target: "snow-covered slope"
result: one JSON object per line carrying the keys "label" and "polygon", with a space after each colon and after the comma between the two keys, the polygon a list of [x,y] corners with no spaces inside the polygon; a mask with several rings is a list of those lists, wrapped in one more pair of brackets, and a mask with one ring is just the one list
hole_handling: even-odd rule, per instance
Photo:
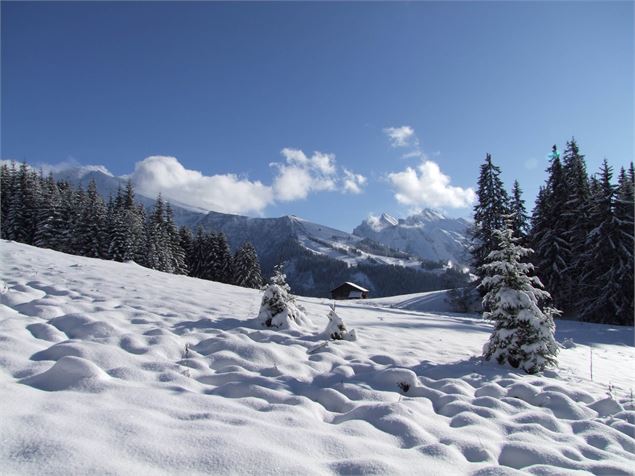
{"label": "snow-covered slope", "polygon": [[[635,450],[633,401],[633,329],[559,321],[558,340],[568,344],[561,352],[559,370],[531,376],[475,359],[492,328],[489,323],[473,317],[416,312],[399,305],[399,297],[388,303],[338,302],[336,312],[359,339],[325,343],[323,334],[329,309],[327,301],[298,297],[314,326],[302,331],[264,331],[256,323],[261,292],[148,270],[138,266],[78,257],[2,241],[0,328],[0,470],[5,474],[423,474],[522,474],[567,474],[578,469],[596,474],[632,474]],[[593,382],[590,378],[589,354],[593,349]],[[613,398],[606,397],[611,383]]]}
{"label": "snow-covered slope", "polygon": [[358,236],[369,238],[389,247],[432,261],[440,261],[466,264],[468,259],[468,252],[469,240],[468,236],[469,224],[466,220],[448,218],[441,213],[430,209],[426,209],[421,212],[403,219],[397,219],[385,213],[378,217],[371,216],[354,229],[353,233]]}

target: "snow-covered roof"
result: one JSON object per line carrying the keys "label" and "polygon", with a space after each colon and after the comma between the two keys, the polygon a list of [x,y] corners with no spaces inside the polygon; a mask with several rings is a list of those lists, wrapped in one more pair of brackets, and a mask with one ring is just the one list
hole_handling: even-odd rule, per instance
{"label": "snow-covered roof", "polygon": [[346,282],[338,286],[331,291],[333,291],[344,285],[348,285],[354,288],[363,292],[369,292],[368,290],[354,283],[350,282]]}

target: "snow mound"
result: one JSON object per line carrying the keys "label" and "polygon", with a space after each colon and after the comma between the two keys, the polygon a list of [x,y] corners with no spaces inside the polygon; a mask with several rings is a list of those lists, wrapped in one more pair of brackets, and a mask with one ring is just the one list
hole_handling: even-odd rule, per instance
{"label": "snow mound", "polygon": [[601,400],[594,402],[587,407],[597,412],[598,416],[602,417],[606,417],[612,415],[622,412],[624,409],[620,403],[615,400],[611,397],[608,397]]}
{"label": "snow mound", "polygon": [[48,370],[40,374],[21,380],[21,383],[46,391],[54,391],[67,390],[75,388],[80,388],[94,390],[99,389],[103,382],[109,379],[108,375],[96,365],[89,361],[79,357],[65,356],[60,359]]}

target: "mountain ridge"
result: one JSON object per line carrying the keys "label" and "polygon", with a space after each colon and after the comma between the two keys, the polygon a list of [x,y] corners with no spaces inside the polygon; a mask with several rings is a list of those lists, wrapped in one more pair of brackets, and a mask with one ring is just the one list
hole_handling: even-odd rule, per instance
{"label": "mountain ridge", "polygon": [[[291,286],[306,295],[327,297],[329,290],[344,281],[357,281],[372,290],[375,296],[438,289],[453,283],[457,276],[449,276],[443,264],[437,259],[430,260],[425,256],[416,256],[407,249],[399,249],[368,236],[343,231],[292,215],[271,218],[255,217],[211,211],[206,213],[197,212],[171,202],[176,225],[189,227],[194,232],[199,226],[207,232],[224,233],[232,250],[236,250],[246,241],[251,242],[257,251],[264,275],[268,276],[276,264],[283,263]],[[70,172],[55,174],[56,178],[67,180],[75,185],[87,186],[90,180],[95,180],[98,192],[106,199],[125,186],[126,178],[109,175],[99,170],[90,170],[83,173]],[[154,205],[155,200],[136,192],[136,198],[148,211]],[[399,227],[403,220],[385,214],[386,229]],[[429,214],[439,214],[430,210]]]}

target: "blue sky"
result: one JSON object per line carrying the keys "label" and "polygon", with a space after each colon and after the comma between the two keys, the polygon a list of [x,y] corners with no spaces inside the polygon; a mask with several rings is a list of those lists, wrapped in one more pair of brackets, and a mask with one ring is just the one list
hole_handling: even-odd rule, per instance
{"label": "blue sky", "polygon": [[425,206],[443,209],[453,216],[469,216],[471,195],[486,151],[502,169],[507,187],[518,178],[530,204],[545,177],[546,156],[552,146],[575,136],[593,172],[605,157],[617,168],[633,160],[633,2],[596,2],[240,3],[112,2],[26,3],[2,2],[2,158],[52,164],[71,161],[103,165],[115,175],[131,174],[148,194],[160,190],[178,200],[210,208],[258,216],[297,215],[348,231],[369,214],[387,211],[400,217]]}

